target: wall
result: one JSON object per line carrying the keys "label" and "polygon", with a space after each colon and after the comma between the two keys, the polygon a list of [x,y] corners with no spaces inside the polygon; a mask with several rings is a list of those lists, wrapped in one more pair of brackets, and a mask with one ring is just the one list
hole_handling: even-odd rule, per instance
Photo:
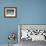
{"label": "wall", "polygon": [[[17,28],[17,24],[46,24],[46,0],[0,0],[0,44],[7,44],[8,42],[7,35],[8,37],[9,32],[16,32],[17,33],[18,32]],[[8,7],[11,6],[17,7],[17,18],[4,18],[4,7]],[[16,41],[17,43],[17,40]]]}

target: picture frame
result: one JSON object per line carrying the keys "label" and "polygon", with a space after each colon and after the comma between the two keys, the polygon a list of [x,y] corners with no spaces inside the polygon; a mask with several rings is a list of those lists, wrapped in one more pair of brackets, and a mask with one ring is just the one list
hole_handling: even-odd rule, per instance
{"label": "picture frame", "polygon": [[4,17],[7,18],[16,18],[17,14],[17,8],[15,7],[4,7]]}
{"label": "picture frame", "polygon": [[[46,24],[18,24],[18,41],[21,42],[22,40],[32,40],[32,41],[46,41]],[[23,35],[24,36],[26,35],[26,36],[28,36],[27,38],[22,37],[22,30],[27,31],[27,29],[29,34],[28,35],[27,34]],[[31,34],[31,32],[34,32]],[[36,31],[35,33],[34,31]],[[36,35],[35,37],[34,35]],[[24,32],[23,33],[24,34]],[[23,38],[21,39],[21,38]],[[38,36],[39,35],[39,36]],[[32,36],[33,36],[33,37]],[[32,38],[31,37],[32,37]],[[39,38],[38,38],[39,37]]]}

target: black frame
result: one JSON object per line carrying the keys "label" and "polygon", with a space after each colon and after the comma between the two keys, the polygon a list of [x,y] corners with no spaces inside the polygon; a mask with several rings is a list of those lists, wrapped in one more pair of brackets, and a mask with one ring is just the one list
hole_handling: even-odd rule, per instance
{"label": "black frame", "polygon": [[[4,7],[4,17],[7,18],[16,18],[17,16],[17,8],[15,7]],[[6,8],[15,8],[16,9],[16,13],[15,16],[6,16],[5,13]]]}

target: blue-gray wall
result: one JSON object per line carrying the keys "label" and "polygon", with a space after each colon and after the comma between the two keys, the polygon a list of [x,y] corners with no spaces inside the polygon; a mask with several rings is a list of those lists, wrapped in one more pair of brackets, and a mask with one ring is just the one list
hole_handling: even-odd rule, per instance
{"label": "blue-gray wall", "polygon": [[[7,38],[9,33],[12,32],[16,32],[17,33],[18,32],[17,28],[17,24],[46,24],[46,0],[0,0],[0,44],[3,43],[8,43],[8,39]],[[9,7],[9,6],[13,7],[11,6],[16,7],[17,7],[17,18],[4,18],[4,7]],[[16,41],[17,43],[17,40]]]}

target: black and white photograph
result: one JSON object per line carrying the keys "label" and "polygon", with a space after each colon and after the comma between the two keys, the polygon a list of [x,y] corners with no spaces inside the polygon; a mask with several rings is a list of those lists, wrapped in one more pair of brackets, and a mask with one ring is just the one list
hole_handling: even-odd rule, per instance
{"label": "black and white photograph", "polygon": [[14,18],[15,17],[16,19],[16,7],[5,7],[4,10],[4,15],[5,17]]}

